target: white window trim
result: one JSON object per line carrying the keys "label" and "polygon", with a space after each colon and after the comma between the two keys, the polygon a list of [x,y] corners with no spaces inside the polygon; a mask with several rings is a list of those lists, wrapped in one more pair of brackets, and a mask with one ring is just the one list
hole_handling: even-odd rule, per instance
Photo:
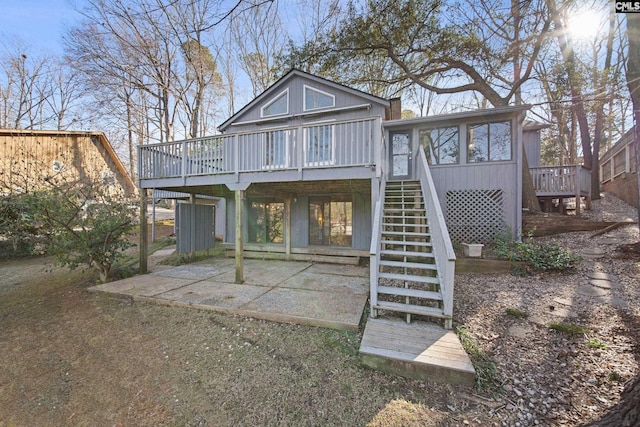
{"label": "white window trim", "polygon": [[[307,85],[303,85],[303,111],[313,111],[325,109],[334,108],[335,106],[335,95],[329,93],[313,87]],[[306,108],[306,93],[307,89],[317,92],[330,97],[332,98],[333,102],[331,106],[324,107],[310,108]]]}
{"label": "white window trim", "polygon": [[64,165],[63,161],[57,160],[53,160],[52,164],[52,168],[53,172],[57,173],[61,173],[64,167]]}
{"label": "white window trim", "polygon": [[[304,128],[304,166],[307,167],[330,166],[335,164],[336,137],[335,132],[335,125],[329,124],[319,124],[321,125],[310,126]],[[328,160],[321,161],[317,161],[309,162],[309,143],[310,131],[309,133],[311,127],[320,127],[323,126],[331,126],[331,158]]]}
{"label": "white window trim", "polygon": [[[290,138],[290,132],[285,128],[272,128],[270,129],[265,129],[262,135],[262,143],[263,151],[264,155],[262,159],[262,169],[269,170],[274,170],[285,169],[288,167],[290,160],[289,146]],[[268,148],[267,141],[268,137],[267,134],[271,132],[277,132],[280,131],[284,132],[284,145],[285,151],[284,158],[284,162],[279,164],[274,164],[268,165],[266,161],[266,157]]]}
{"label": "white window trim", "polygon": [[[261,113],[261,117],[274,117],[287,115],[289,112],[289,90],[287,87],[285,90],[281,92],[273,98],[273,99],[263,106],[262,106],[260,111]],[[267,115],[264,114],[264,110],[280,99],[282,96],[286,96],[286,110],[284,113]]]}

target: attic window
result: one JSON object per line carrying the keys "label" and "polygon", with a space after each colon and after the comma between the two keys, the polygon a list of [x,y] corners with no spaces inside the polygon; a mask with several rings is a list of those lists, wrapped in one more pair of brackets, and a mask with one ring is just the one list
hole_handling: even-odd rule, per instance
{"label": "attic window", "polygon": [[102,183],[104,186],[111,187],[115,185],[115,175],[113,172],[109,171],[103,171],[102,174]]}
{"label": "attic window", "polygon": [[279,115],[283,115],[288,113],[289,100],[288,93],[288,89],[286,89],[278,95],[271,101],[261,108],[261,117],[266,117]]}
{"label": "attic window", "polygon": [[63,162],[58,160],[54,160],[52,164],[52,168],[53,172],[58,173],[62,172],[64,164]]}
{"label": "attic window", "polygon": [[304,88],[304,110],[306,111],[324,108],[335,107],[335,96],[317,89],[312,88],[305,85]]}

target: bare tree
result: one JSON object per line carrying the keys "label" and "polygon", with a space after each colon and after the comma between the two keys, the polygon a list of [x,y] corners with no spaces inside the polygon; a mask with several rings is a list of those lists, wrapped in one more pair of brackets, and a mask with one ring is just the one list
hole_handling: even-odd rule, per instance
{"label": "bare tree", "polygon": [[251,83],[254,98],[265,90],[276,80],[276,58],[280,56],[285,42],[285,35],[276,9],[271,2],[239,10],[230,23],[234,44],[237,49],[239,66],[248,76]]}

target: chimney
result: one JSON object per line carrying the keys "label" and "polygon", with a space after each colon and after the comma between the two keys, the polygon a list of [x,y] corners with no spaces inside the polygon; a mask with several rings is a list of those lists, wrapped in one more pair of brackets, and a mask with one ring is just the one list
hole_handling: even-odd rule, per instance
{"label": "chimney", "polygon": [[402,108],[401,105],[401,99],[402,98],[398,97],[397,98],[393,98],[388,101],[390,101],[390,105],[387,116],[387,120],[397,120],[401,119]]}

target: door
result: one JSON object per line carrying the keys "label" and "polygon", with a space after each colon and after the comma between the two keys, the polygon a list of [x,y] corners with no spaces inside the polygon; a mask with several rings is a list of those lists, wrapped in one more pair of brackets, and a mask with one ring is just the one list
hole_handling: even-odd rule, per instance
{"label": "door", "polygon": [[411,163],[412,155],[410,135],[409,131],[391,132],[390,135],[391,142],[390,159],[391,168],[390,179],[400,180],[411,178]]}

